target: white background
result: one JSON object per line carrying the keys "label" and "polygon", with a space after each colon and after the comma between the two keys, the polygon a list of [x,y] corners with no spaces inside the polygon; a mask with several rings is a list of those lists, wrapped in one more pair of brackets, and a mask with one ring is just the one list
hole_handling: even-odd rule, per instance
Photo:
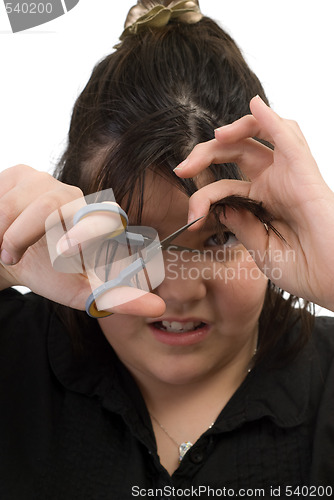
{"label": "white background", "polygon": [[[79,4],[67,14],[44,25],[20,33],[12,34],[3,1],[0,4],[0,171],[14,164],[23,163],[51,173],[64,148],[72,107],[76,97],[85,84],[96,62],[111,51],[123,29],[124,18],[135,0],[80,0]],[[307,139],[324,177],[334,190],[334,167],[332,158],[334,103],[334,72],[333,68],[334,30],[333,26],[334,12],[332,0],[271,0],[200,0],[202,12],[218,21],[236,40],[251,67],[262,81],[272,106],[281,115],[298,121]],[[318,244],[326,244],[326,234],[323,241]]]}

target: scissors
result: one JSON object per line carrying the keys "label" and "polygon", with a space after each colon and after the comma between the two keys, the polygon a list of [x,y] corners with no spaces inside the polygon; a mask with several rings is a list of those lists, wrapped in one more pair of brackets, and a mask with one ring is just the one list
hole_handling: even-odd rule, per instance
{"label": "scissors", "polygon": [[129,248],[133,248],[141,255],[141,251],[145,249],[147,254],[144,259],[142,255],[120,272],[117,278],[107,281],[95,289],[86,302],[86,311],[89,316],[95,318],[104,318],[114,313],[103,310],[98,310],[95,301],[105,293],[118,287],[129,286],[133,286],[132,280],[140,271],[144,271],[151,292],[150,281],[146,270],[146,266],[160,251],[164,251],[171,247],[176,250],[181,251],[185,250],[198,253],[199,250],[177,245],[170,245],[171,242],[196,222],[204,217],[204,215],[186,224],[168,236],[160,242],[138,233],[127,231],[128,221],[127,214],[117,204],[105,203],[93,203],[82,208],[74,215],[73,222],[74,225],[87,216],[92,213],[103,212],[108,212],[112,214],[119,214],[121,221],[121,225],[117,230],[108,235],[106,239],[113,239],[117,245],[125,245]]}

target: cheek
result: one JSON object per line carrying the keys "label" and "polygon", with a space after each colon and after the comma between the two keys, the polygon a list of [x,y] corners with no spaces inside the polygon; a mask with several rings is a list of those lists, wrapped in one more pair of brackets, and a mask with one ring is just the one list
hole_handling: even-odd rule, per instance
{"label": "cheek", "polygon": [[241,258],[229,263],[225,266],[219,266],[224,271],[220,273],[216,272],[217,279],[213,279],[210,283],[210,288],[214,297],[215,302],[225,316],[238,315],[243,321],[247,315],[251,316],[260,314],[262,307],[267,287],[268,280],[259,269],[246,251],[245,251]]}
{"label": "cheek", "polygon": [[102,319],[98,319],[99,325],[105,336],[108,341],[116,351],[120,348],[128,346],[130,341],[134,339],[135,335],[138,337],[138,332],[140,331],[140,327],[139,323],[143,319],[138,317],[118,314],[115,314],[108,317]]}

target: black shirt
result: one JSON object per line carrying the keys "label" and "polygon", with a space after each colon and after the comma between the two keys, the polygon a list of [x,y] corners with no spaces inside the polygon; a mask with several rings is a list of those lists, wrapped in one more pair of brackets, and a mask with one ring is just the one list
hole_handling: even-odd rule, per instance
{"label": "black shirt", "polygon": [[317,318],[312,339],[294,361],[283,369],[254,368],[222,411],[214,426],[202,435],[185,456],[180,466],[171,477],[159,462],[152,425],[142,396],[132,377],[117,357],[94,319],[84,333],[84,350],[77,353],[73,350],[67,332],[47,301],[33,294],[22,295],[11,289],[0,292],[0,500],[76,500],[129,499],[146,497],[157,498],[219,498],[242,494],[248,489],[263,498],[281,497],[298,498],[289,492],[299,488],[317,498],[319,484],[328,487],[323,498],[329,498],[334,481],[334,318]]}

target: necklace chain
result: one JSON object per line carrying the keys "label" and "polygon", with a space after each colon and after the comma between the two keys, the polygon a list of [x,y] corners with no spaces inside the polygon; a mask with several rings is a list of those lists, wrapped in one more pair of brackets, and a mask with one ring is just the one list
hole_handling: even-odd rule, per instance
{"label": "necklace chain", "polygon": [[[184,456],[187,452],[193,445],[191,442],[187,441],[180,444],[171,436],[167,430],[158,420],[155,416],[150,413],[151,418],[156,422],[161,429],[174,444],[175,444],[179,451],[179,462],[180,464]],[[257,353],[257,338],[256,341],[256,346],[254,350],[253,355],[251,359],[250,364],[247,370],[249,374],[253,368],[252,363]],[[211,429],[214,425],[213,421],[208,428],[207,430]]]}
{"label": "necklace chain", "polygon": [[253,352],[253,355],[250,361],[249,366],[247,371],[248,371],[249,374],[252,370],[254,366],[254,359],[257,353],[258,349],[258,337],[256,340],[256,344],[255,348]]}
{"label": "necklace chain", "polygon": [[[181,462],[184,456],[187,452],[193,445],[190,441],[185,441],[180,444],[171,436],[167,430],[158,420],[155,416],[150,413],[150,415],[152,418],[158,425],[167,436],[177,447],[179,451],[179,463]],[[214,423],[213,421],[208,428],[209,429],[213,428]]]}
{"label": "necklace chain", "polygon": [[154,415],[150,414],[153,419],[159,426],[163,431],[175,445],[179,448],[179,444],[178,443],[168,432],[166,428],[160,423]]}

